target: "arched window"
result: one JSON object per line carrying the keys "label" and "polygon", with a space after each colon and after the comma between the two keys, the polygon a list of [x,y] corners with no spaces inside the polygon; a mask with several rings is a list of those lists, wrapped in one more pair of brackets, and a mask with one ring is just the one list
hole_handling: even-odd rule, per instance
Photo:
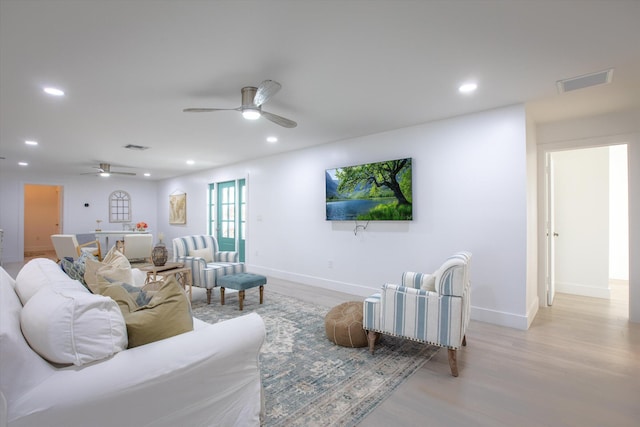
{"label": "arched window", "polygon": [[114,223],[123,223],[131,222],[131,198],[129,194],[122,190],[116,190],[109,195],[109,222]]}

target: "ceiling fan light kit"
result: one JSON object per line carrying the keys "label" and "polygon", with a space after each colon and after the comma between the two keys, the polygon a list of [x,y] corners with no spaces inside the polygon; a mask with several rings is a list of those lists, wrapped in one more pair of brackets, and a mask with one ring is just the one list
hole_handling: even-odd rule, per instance
{"label": "ceiling fan light kit", "polygon": [[248,120],[255,120],[261,117],[261,113],[260,113],[259,109],[249,108],[244,108],[242,112],[243,117]]}
{"label": "ceiling fan light kit", "polygon": [[204,112],[227,111],[237,111],[241,112],[244,118],[248,120],[255,120],[262,117],[279,125],[288,128],[293,128],[297,126],[296,122],[286,118],[262,110],[262,105],[280,90],[281,86],[278,82],[271,80],[264,80],[257,88],[253,86],[246,86],[241,89],[241,107],[231,109],[209,108],[187,108],[182,111],[187,112]]}

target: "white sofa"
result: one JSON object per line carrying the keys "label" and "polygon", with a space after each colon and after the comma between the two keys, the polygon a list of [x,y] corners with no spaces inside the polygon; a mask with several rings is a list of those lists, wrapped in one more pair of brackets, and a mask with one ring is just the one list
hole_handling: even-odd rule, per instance
{"label": "white sofa", "polygon": [[[61,365],[49,362],[32,350],[21,329],[21,312],[29,312],[30,299],[23,305],[20,298],[25,292],[34,294],[30,297],[36,299],[39,293],[45,294],[55,288],[71,292],[87,292],[82,298],[109,298],[91,294],[78,281],[70,279],[52,260],[31,260],[14,279],[0,267],[0,426],[16,427],[63,426],[259,426],[262,412],[262,391],[259,364],[259,352],[266,335],[264,323],[256,313],[211,325],[195,319],[193,331],[137,347],[120,351],[101,360],[84,363]],[[82,327],[73,323],[72,331]],[[82,322],[82,315],[75,321]]]}

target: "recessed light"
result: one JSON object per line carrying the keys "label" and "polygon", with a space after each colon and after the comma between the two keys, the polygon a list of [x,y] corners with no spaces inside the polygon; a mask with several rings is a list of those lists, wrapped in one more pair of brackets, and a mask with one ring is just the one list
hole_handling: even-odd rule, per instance
{"label": "recessed light", "polygon": [[144,173],[144,176],[147,177],[148,177],[152,175],[149,173]]}
{"label": "recessed light", "polygon": [[31,140],[26,140],[25,143],[27,145],[37,146],[39,142]]}
{"label": "recessed light", "polygon": [[468,83],[462,84],[459,88],[459,92],[464,93],[470,93],[474,92],[477,88],[477,84],[475,83],[470,82]]}
{"label": "recessed light", "polygon": [[17,165],[22,166],[28,166],[28,163],[26,162],[21,162],[23,161],[17,163],[19,164]]}
{"label": "recessed light", "polygon": [[188,160],[185,162],[189,165],[191,165],[195,164],[195,161],[194,160]]}
{"label": "recessed light", "polygon": [[274,143],[278,141],[278,138],[274,136],[270,136],[265,140],[270,143]]}
{"label": "recessed light", "polygon": [[46,87],[42,90],[44,90],[44,92],[50,95],[57,96],[64,96],[65,94],[63,90],[53,87]]}

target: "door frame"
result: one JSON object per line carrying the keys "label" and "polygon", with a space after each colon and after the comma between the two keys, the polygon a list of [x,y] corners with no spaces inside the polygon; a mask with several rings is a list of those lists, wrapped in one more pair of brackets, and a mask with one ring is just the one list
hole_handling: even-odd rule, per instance
{"label": "door frame", "polygon": [[[603,147],[626,144],[627,148],[628,175],[629,225],[629,247],[627,256],[631,259],[632,245],[632,217],[632,204],[632,185],[633,177],[631,156],[637,147],[633,146],[638,144],[637,135],[633,134],[620,134],[611,136],[563,141],[538,145],[537,150],[538,180],[538,243],[538,259],[544,261],[538,263],[538,296],[541,307],[548,307],[547,293],[548,289],[549,255],[548,250],[551,245],[549,239],[553,239],[552,232],[548,234],[547,213],[549,206],[548,200],[550,196],[547,190],[547,156],[554,152],[578,149]],[[636,278],[629,262],[629,287],[628,292],[629,318],[632,319],[636,316],[640,317],[640,313],[633,313],[634,299],[640,297],[640,293],[631,288],[635,286]]]}
{"label": "door frame", "polygon": [[545,269],[545,290],[546,296],[545,300],[547,306],[551,306],[555,297],[555,241],[554,237],[556,237],[554,215],[554,174],[552,152],[549,151],[545,153],[545,190],[546,194],[545,201],[545,231],[546,253],[545,260],[546,264]]}

